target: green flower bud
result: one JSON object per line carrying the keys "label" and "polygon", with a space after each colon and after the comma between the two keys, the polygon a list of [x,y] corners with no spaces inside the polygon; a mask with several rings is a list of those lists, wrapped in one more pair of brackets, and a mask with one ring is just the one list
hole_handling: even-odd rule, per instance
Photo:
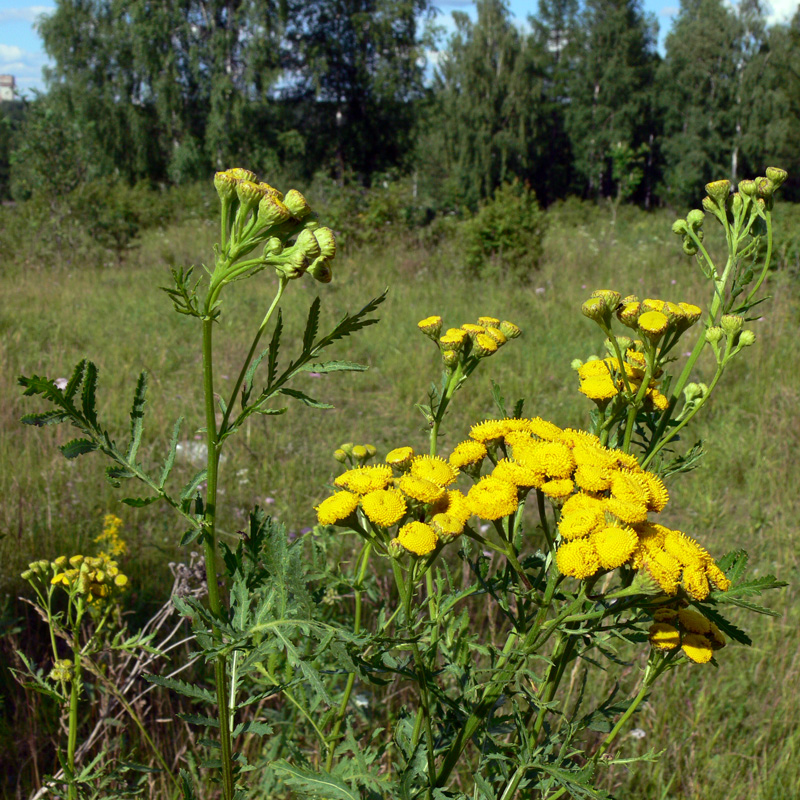
{"label": "green flower bud", "polygon": [[621,299],[620,293],[612,290],[596,290],[592,292],[591,297],[597,297],[603,300],[607,309],[611,312],[615,311],[619,304]]}
{"label": "green flower bud", "polygon": [[266,242],[264,246],[264,257],[281,254],[283,250],[283,244],[278,237],[270,237]]}
{"label": "green flower bud", "polygon": [[522,332],[520,328],[513,323],[506,320],[502,320],[499,325],[499,328],[508,339],[518,338]]}
{"label": "green flower bud", "polygon": [[685,235],[688,231],[688,227],[686,219],[678,219],[673,223],[672,228],[672,232],[677,235]]}
{"label": "green flower bud", "polygon": [[325,284],[332,282],[332,270],[328,260],[324,256],[320,256],[312,262],[312,264],[308,267],[308,271],[314,279]]}
{"label": "green flower bud", "polygon": [[746,179],[739,182],[738,186],[738,190],[741,195],[749,197],[753,197],[756,192],[756,182],[750,179]]}
{"label": "green flower bud", "polygon": [[714,214],[719,217],[720,210],[715,201],[709,196],[705,196],[702,201],[703,209],[707,212]]}
{"label": "green flower bud", "polygon": [[69,557],[69,562],[71,566],[76,568],[81,566],[84,560],[84,556],[79,554]]}
{"label": "green flower bud", "polygon": [[302,251],[296,247],[291,247],[276,255],[266,256],[264,260],[265,265],[273,266],[276,270],[277,274],[282,275],[289,280],[300,278],[305,273],[309,266],[308,259]]}
{"label": "green flower bud", "polygon": [[741,331],[743,326],[743,319],[739,316],[731,314],[727,314],[722,316],[720,323],[721,328],[728,337],[733,337]]}
{"label": "green flower bud", "polygon": [[214,185],[221,201],[228,202],[233,199],[236,194],[236,180],[228,171],[216,173],[214,179]]}
{"label": "green flower bud", "polygon": [[573,370],[577,371],[582,365],[583,367],[583,362],[581,359],[575,358],[570,363],[570,368]]}
{"label": "green flower bud", "polygon": [[401,559],[408,551],[400,543],[399,539],[395,538],[389,542],[387,549],[390,558],[397,560]]}
{"label": "green flower bud", "polygon": [[740,214],[743,207],[744,202],[742,196],[738,192],[734,192],[731,199],[731,205],[732,211],[735,217]]}
{"label": "green flower bud", "polygon": [[724,207],[726,201],[730,192],[731,184],[729,180],[726,179],[722,180],[718,180],[710,183],[705,186],[705,189],[709,196],[720,206]]}
{"label": "green flower bud", "polygon": [[739,336],[738,340],[738,344],[743,347],[751,346],[755,342],[756,338],[755,333],[751,330],[742,330]]}
{"label": "green flower bud", "polygon": [[724,336],[724,332],[722,328],[717,326],[712,326],[707,329],[705,335],[706,341],[712,344],[718,343]]}
{"label": "green flower bud", "polygon": [[708,393],[708,389],[707,384],[691,382],[684,387],[684,397],[686,402],[690,403],[696,400],[701,399]]}
{"label": "green flower bud", "polygon": [[273,196],[280,201],[283,201],[284,197],[282,193],[270,185],[264,182],[259,182],[258,185],[263,191],[265,195],[268,194]]}
{"label": "green flower bud", "polygon": [[365,444],[364,446],[367,452],[369,458],[371,458],[375,456],[377,452],[377,448],[371,444]]}
{"label": "green flower bud", "polygon": [[783,169],[775,167],[766,167],[766,177],[771,180],[774,186],[774,189],[778,189],[785,181],[789,174]]}
{"label": "green flower bud", "polygon": [[698,209],[693,209],[687,214],[686,221],[690,228],[695,229],[701,227],[705,218],[704,212]]}
{"label": "green flower bud", "polygon": [[249,170],[241,168],[231,168],[227,170],[228,175],[236,180],[254,182],[257,180],[256,174]]}
{"label": "green flower bud", "polygon": [[[624,336],[618,336],[620,337],[615,337],[618,348],[623,354],[633,345],[633,341],[630,337]],[[604,343],[605,348],[609,356],[616,357],[616,351],[614,347],[614,343],[609,339],[606,339]]]}
{"label": "green flower bud", "polygon": [[264,196],[263,190],[255,183],[251,181],[239,181],[236,186],[236,190],[241,206],[240,212],[245,214],[257,205]]}
{"label": "green flower bud", "polygon": [[455,369],[459,361],[459,354],[456,350],[450,349],[444,349],[441,351],[442,355],[442,360],[445,367],[449,370]]}
{"label": "green flower bud", "polygon": [[332,230],[326,227],[322,227],[313,231],[321,253],[326,259],[334,259],[336,252],[336,244],[335,237]]}
{"label": "green flower bud", "polygon": [[608,313],[606,305],[602,298],[598,297],[591,297],[583,303],[581,309],[583,314],[589,318],[599,323],[605,323],[608,317]]}
{"label": "green flower bud", "polygon": [[692,239],[688,237],[684,237],[682,248],[685,254],[690,256],[695,255],[699,251],[699,247]]}
{"label": "green flower bud", "polygon": [[300,220],[304,218],[310,214],[311,209],[303,195],[299,192],[293,189],[288,192],[283,200],[285,204],[294,218]]}
{"label": "green flower bud", "polygon": [[417,326],[420,331],[430,338],[435,341],[439,338],[443,323],[442,317],[438,315],[432,315],[418,322]]}
{"label": "green flower bud", "polygon": [[298,236],[294,246],[302,251],[309,261],[319,258],[322,254],[314,232],[304,229]]}
{"label": "green flower bud", "polygon": [[62,555],[56,558],[53,563],[54,568],[60,570],[67,566],[68,561],[67,557]]}
{"label": "green flower bud", "polygon": [[26,581],[32,580],[36,575],[35,570],[27,569],[21,573],[21,578]]}
{"label": "green flower bud", "polygon": [[357,445],[353,447],[353,456],[356,460],[363,461],[368,458],[368,453],[365,447],[361,445]]}
{"label": "green flower bud", "polygon": [[343,449],[339,448],[334,451],[333,456],[336,461],[340,463],[345,463],[347,459],[347,454]]}
{"label": "green flower bud", "polygon": [[259,225],[266,228],[270,228],[283,222],[290,218],[291,214],[289,210],[286,206],[277,196],[268,193],[263,195],[258,204],[258,215],[257,217]]}

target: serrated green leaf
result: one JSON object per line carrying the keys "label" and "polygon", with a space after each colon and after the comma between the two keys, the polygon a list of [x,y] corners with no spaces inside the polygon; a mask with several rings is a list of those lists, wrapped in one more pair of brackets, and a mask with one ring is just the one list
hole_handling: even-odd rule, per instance
{"label": "serrated green leaf", "polygon": [[145,507],[155,502],[160,499],[160,495],[155,495],[155,496],[143,498],[139,497],[130,497],[122,498],[121,502],[129,506],[139,508]]}
{"label": "serrated green leaf", "polygon": [[491,380],[491,384],[492,388],[491,393],[496,406],[500,412],[501,418],[504,418],[508,416],[506,411],[505,400],[501,393],[499,385],[493,380]]}
{"label": "serrated green leaf", "polygon": [[57,424],[69,419],[69,415],[66,411],[52,410],[47,412],[27,414],[21,418],[22,424],[32,425],[40,427],[52,424]]}
{"label": "serrated green leaf", "polygon": [[140,445],[143,430],[144,407],[146,402],[147,380],[146,372],[142,371],[139,376],[135,390],[130,414],[131,424],[131,437],[127,452],[126,457],[129,462],[134,462]]}
{"label": "serrated green leaf", "polygon": [[203,529],[199,527],[197,528],[192,528],[186,531],[182,536],[180,542],[181,547],[187,546],[199,538],[202,533]]}
{"label": "serrated green leaf", "polygon": [[282,758],[273,764],[273,770],[280,774],[285,782],[300,792],[302,796],[327,800],[361,800],[359,793],[348,786],[344,781],[324,771],[317,772],[291,764]]}
{"label": "serrated green leaf", "polygon": [[317,334],[321,301],[318,295],[314,300],[310,306],[303,338],[303,350],[307,351],[311,350]]}
{"label": "serrated green leaf", "polygon": [[273,726],[267,723],[257,721],[241,722],[235,728],[232,735],[237,736],[244,733],[250,733],[261,736],[270,735],[273,731]]}
{"label": "serrated green leaf", "polygon": [[278,356],[283,325],[282,320],[282,314],[279,308],[278,315],[269,348],[268,369],[268,376],[267,381],[268,385],[272,385],[277,374],[278,360]]}
{"label": "serrated green leaf", "polygon": [[216,705],[216,696],[212,692],[194,684],[188,683],[179,679],[164,677],[152,674],[144,674],[144,678],[149,682],[170,689],[190,698],[202,701],[211,705]]}
{"label": "serrated green leaf", "polygon": [[174,464],[179,438],[180,430],[184,418],[181,415],[175,423],[169,445],[167,456],[166,456],[159,481],[159,488],[163,488],[165,485]]}
{"label": "serrated green leaf", "polygon": [[355,362],[340,360],[312,363],[307,363],[300,367],[299,371],[313,372],[322,374],[340,371],[367,371],[370,367]]}
{"label": "serrated green leaf", "polygon": [[314,399],[307,395],[301,391],[284,387],[280,389],[280,393],[291,397],[312,408],[325,409],[331,409],[335,406]]}
{"label": "serrated green leaf", "polygon": [[189,501],[193,499],[200,485],[206,478],[208,472],[205,468],[198,471],[189,482],[185,486],[181,493],[180,497],[181,501]]}
{"label": "serrated green leaf", "polygon": [[185,713],[181,712],[177,712],[177,716],[184,721],[190,724],[207,727],[219,728],[219,720],[205,716]]}
{"label": "serrated green leaf", "polygon": [[60,450],[66,459],[73,459],[77,457],[94,451],[98,449],[97,443],[91,440],[85,439],[74,439],[59,447]]}
{"label": "serrated green leaf", "polygon": [[64,397],[70,401],[74,398],[78,388],[83,380],[83,378],[86,366],[86,359],[83,359],[76,365],[64,391]]}
{"label": "serrated green leaf", "polygon": [[86,419],[92,426],[97,427],[96,393],[98,380],[98,371],[96,365],[91,361],[87,361],[82,390],[81,399],[83,414]]}

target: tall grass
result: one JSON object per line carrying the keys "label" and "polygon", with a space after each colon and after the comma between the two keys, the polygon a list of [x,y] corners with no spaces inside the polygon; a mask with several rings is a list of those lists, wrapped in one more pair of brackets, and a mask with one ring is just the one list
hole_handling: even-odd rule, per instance
{"label": "tall grass", "polygon": [[[348,345],[348,358],[370,364],[371,369],[346,381],[309,375],[303,390],[337,405],[326,417],[297,405],[281,418],[252,419],[244,436],[234,441],[222,469],[232,476],[218,528],[223,536],[233,537],[254,503],[265,505],[294,532],[314,525],[314,508],[337,469],[331,453],[344,441],[374,444],[380,454],[405,443],[424,451],[427,433],[412,403],[424,401],[428,381],[436,375],[437,353],[414,328],[417,320],[436,312],[453,326],[487,313],[514,321],[524,329],[524,344],[501,351],[445,424],[446,446],[460,442],[472,422],[493,412],[489,380],[493,378],[509,401],[526,397],[526,414],[542,416],[564,426],[585,424],[590,404],[579,393],[570,360],[601,352],[594,325],[580,319],[579,304],[595,288],[693,302],[701,280],[670,231],[671,215],[622,209],[613,225],[608,212],[569,202],[550,210],[542,264],[521,283],[518,277],[471,278],[455,241],[427,247],[408,232],[338,256],[334,283],[327,287],[323,313],[334,319],[390,287],[379,325]],[[795,420],[799,397],[797,322],[800,302],[791,270],[771,276],[772,299],[755,327],[758,342],[735,365],[697,428],[709,451],[693,480],[671,485],[672,526],[695,530],[716,554],[746,546],[756,566],[793,584],[771,599],[781,615],[761,623],[751,650],[726,651],[721,670],[695,669],[677,681],[665,680],[656,698],[636,717],[637,735],[623,746],[666,751],[659,763],[628,774],[619,769],[605,777],[608,789],[626,799],[727,797],[766,800],[791,797],[800,785],[800,699],[792,690],[799,669],[797,644],[800,477],[795,465],[800,436]],[[156,288],[167,283],[169,265],[199,264],[208,259],[217,230],[198,219],[145,233],[110,266],[5,261],[0,310],[0,522],[0,589],[9,599],[21,592],[20,572],[29,560],[82,550],[99,531],[101,516],[110,510],[123,517],[130,552],[125,569],[134,588],[130,608],[145,616],[166,600],[167,561],[187,558],[176,546],[182,531],[160,510],[123,508],[90,457],[65,464],[55,447],[69,436],[69,430],[23,428],[18,419],[28,410],[15,383],[18,374],[67,374],[76,361],[88,355],[100,366],[103,415],[121,436],[128,425],[125,414],[139,369],[146,368],[161,402],[144,435],[154,454],[163,453],[174,418],[186,413],[182,471],[193,473],[192,452],[200,443],[200,364],[193,323],[170,312],[169,299]],[[230,292],[218,335],[221,377],[248,346],[247,334],[272,296],[267,274],[240,293]],[[31,785],[31,749],[18,728],[32,723],[18,694],[4,702],[0,750],[25,768],[6,771],[5,797],[17,797],[14,776]],[[303,331],[301,316],[317,286],[307,280],[285,305],[285,334]],[[8,599],[5,610],[10,625],[23,613]],[[349,558],[350,539],[341,539],[341,558]],[[1,684],[9,695],[16,690],[6,674]]]}

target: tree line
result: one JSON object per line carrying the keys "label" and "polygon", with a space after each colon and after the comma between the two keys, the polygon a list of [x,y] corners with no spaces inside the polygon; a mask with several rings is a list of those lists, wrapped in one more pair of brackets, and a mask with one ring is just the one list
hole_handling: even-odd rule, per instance
{"label": "tree line", "polygon": [[307,180],[320,173],[366,185],[389,174],[409,174],[435,194],[439,208],[475,207],[502,184],[515,179],[531,187],[545,204],[570,195],[652,205],[696,201],[698,188],[709,179],[759,174],[770,161],[797,175],[800,152],[800,11],[789,24],[768,26],[762,0],[741,0],[734,8],[722,0],[682,0],[662,57],[656,48],[657,26],[638,0],[541,0],[525,26],[512,17],[505,0],[476,0],[477,19],[456,11],[454,34],[437,34],[435,1],[427,0],[59,0],[53,13],[39,22],[39,31],[52,64],[45,73],[47,91],[15,110],[0,111],[0,192],[21,199],[37,193],[62,194],[97,178],[172,184],[199,179],[231,164],[250,164],[262,174],[288,174]]}

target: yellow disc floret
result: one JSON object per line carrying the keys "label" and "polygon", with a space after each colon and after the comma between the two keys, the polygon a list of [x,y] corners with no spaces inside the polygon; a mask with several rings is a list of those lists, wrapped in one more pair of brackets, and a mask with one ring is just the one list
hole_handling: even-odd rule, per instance
{"label": "yellow disc floret", "polygon": [[442,498],[445,494],[444,488],[424,478],[406,474],[401,477],[397,482],[398,488],[411,498],[426,504],[436,502]]}
{"label": "yellow disc floret", "polygon": [[402,468],[407,466],[414,456],[414,451],[412,447],[408,446],[404,446],[393,449],[387,454],[385,459],[386,463],[394,467]]}
{"label": "yellow disc floret", "polygon": [[417,555],[422,556],[432,552],[435,548],[438,541],[437,535],[432,527],[422,522],[415,521],[406,524],[400,530],[397,537],[400,544],[407,550]]}
{"label": "yellow disc floret", "polygon": [[495,520],[511,514],[517,510],[518,504],[517,489],[513,484],[492,476],[485,476],[469,490],[467,497],[467,503],[474,514],[486,520]]}
{"label": "yellow disc floret", "polygon": [[692,661],[696,663],[706,663],[710,661],[713,655],[713,648],[709,639],[702,635],[694,633],[684,634],[681,643],[681,647],[686,656]]}
{"label": "yellow disc floret", "polygon": [[406,513],[407,507],[405,499],[402,493],[396,489],[391,488],[373,491],[361,497],[361,506],[364,513],[371,522],[381,527],[388,527],[400,521]]}
{"label": "yellow disc floret", "polygon": [[457,469],[478,464],[486,457],[487,453],[486,446],[480,441],[470,440],[466,440],[455,447],[450,456],[449,461],[451,466]]}
{"label": "yellow disc floret", "polygon": [[364,494],[387,486],[392,477],[392,468],[388,465],[371,465],[349,470],[337,477],[334,481],[334,485],[348,490],[357,494]]}
{"label": "yellow disc floret", "polygon": [[607,526],[591,534],[591,540],[596,550],[602,567],[606,569],[615,569],[621,566],[629,560],[636,549],[638,541],[636,534],[630,527]]}
{"label": "yellow disc floret", "polygon": [[673,650],[680,646],[680,634],[677,628],[665,622],[657,622],[649,627],[649,640],[652,647],[659,650],[666,651]]}
{"label": "yellow disc floret", "polygon": [[340,491],[325,499],[316,509],[319,523],[323,525],[334,525],[346,519],[356,510],[359,500],[358,496],[348,491]]}
{"label": "yellow disc floret", "polygon": [[440,457],[432,456],[418,456],[412,460],[410,468],[410,474],[414,476],[428,480],[440,486],[444,487],[453,483],[456,479],[458,472],[446,461]]}
{"label": "yellow disc floret", "polygon": [[559,570],[562,574],[582,580],[594,575],[600,567],[599,557],[592,544],[588,538],[581,538],[570,541],[564,542],[559,546],[556,556],[556,562]]}

